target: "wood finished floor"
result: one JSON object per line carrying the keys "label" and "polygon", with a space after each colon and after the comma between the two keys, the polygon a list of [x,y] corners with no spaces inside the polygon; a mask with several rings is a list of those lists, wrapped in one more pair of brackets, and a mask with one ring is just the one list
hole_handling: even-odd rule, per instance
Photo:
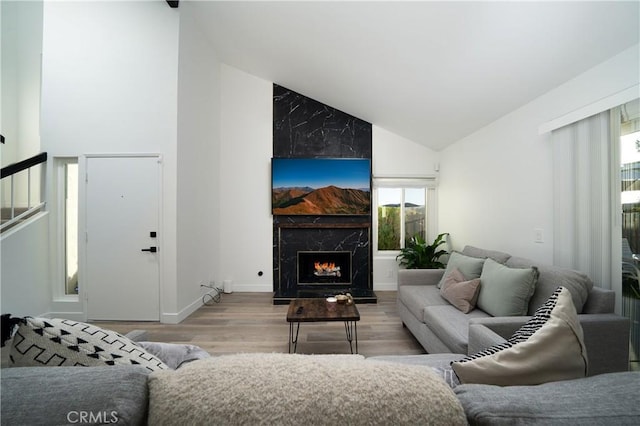
{"label": "wood finished floor", "polygon": [[[185,343],[199,346],[213,355],[236,353],[277,352],[287,353],[289,325],[286,321],[287,305],[273,305],[271,293],[234,293],[222,295],[220,302],[202,306],[180,324],[174,325],[151,322],[122,322],[100,321],[93,324],[123,333],[136,329],[148,330],[148,340],[175,343]],[[407,329],[403,328],[396,309],[396,291],[377,292],[378,304],[357,304],[361,319],[357,325],[359,353],[366,356],[424,354],[424,349]],[[343,322],[319,322],[315,323],[301,323],[297,351],[304,354],[326,354],[349,353],[349,345],[346,340]]]}

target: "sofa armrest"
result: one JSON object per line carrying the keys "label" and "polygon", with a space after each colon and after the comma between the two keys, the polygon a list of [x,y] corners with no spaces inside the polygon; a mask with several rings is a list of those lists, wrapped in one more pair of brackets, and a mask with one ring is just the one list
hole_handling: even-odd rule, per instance
{"label": "sofa armrest", "polygon": [[[629,367],[629,333],[630,323],[628,318],[612,314],[585,314],[577,315],[583,330],[584,340],[587,351],[589,376],[611,372],[627,371]],[[499,317],[477,318],[470,319],[469,326],[469,353],[475,353],[482,344],[490,343],[492,338],[497,341],[491,344],[500,343],[497,338],[508,339],[531,317],[525,316],[517,317]],[[493,336],[484,330],[481,334],[475,327],[484,326],[497,335]],[[473,349],[471,340],[473,328],[475,338]]]}
{"label": "sofa armrest", "polygon": [[593,287],[590,292],[581,313],[588,314],[613,313],[615,305],[615,292],[612,290],[605,289],[598,287]]}
{"label": "sofa armrest", "polygon": [[469,325],[468,346],[468,355],[474,354],[494,345],[505,343],[507,339],[498,334],[483,324],[474,323]]}
{"label": "sofa armrest", "polygon": [[444,273],[445,269],[398,269],[398,287],[405,285],[436,285],[441,279]]}

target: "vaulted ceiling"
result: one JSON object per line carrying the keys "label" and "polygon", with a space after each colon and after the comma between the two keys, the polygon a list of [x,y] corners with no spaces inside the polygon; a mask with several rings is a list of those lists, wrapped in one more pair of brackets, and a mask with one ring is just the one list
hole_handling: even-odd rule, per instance
{"label": "vaulted ceiling", "polygon": [[435,150],[440,150],[611,57],[638,43],[640,31],[640,1],[457,2],[337,1],[313,2],[294,2],[196,1],[183,6],[195,8],[197,17],[222,62],[304,94]]}

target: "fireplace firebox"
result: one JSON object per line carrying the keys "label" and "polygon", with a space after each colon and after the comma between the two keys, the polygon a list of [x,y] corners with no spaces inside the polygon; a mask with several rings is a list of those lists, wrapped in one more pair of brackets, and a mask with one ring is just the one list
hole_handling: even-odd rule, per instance
{"label": "fireplace firebox", "polygon": [[352,271],[351,270],[351,251],[299,251],[297,254],[297,259],[298,284],[309,285],[319,284],[323,285],[332,284],[351,284]]}

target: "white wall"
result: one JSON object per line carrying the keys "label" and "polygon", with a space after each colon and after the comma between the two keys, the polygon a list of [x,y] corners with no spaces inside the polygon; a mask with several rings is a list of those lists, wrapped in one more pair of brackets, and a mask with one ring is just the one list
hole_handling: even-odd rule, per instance
{"label": "white wall", "polygon": [[[271,205],[270,160],[272,156],[273,84],[234,68],[223,64],[221,70],[221,145],[219,170],[221,178],[218,203],[221,207],[220,218],[220,269],[216,273],[216,281],[231,280],[234,291],[254,291],[273,292],[272,222]],[[263,272],[262,276],[257,275],[259,271]]]}
{"label": "white wall", "polygon": [[[159,231],[162,244],[162,293],[161,315],[175,316],[178,312],[176,255],[177,197],[177,111],[179,12],[163,2],[45,2],[44,7],[41,131],[42,149],[49,152],[50,156],[81,156],[85,154],[132,153],[160,153],[163,157],[162,227]],[[77,303],[66,306],[54,305],[56,311],[83,311],[82,306]]]}
{"label": "white wall", "polygon": [[[220,280],[232,279],[234,291],[252,291],[273,292],[272,225],[270,190],[270,160],[272,156],[272,95],[272,83],[223,64],[222,75],[221,162],[220,166],[221,180],[220,204],[222,208],[220,225],[221,245]],[[434,167],[439,161],[439,154],[431,150],[379,127],[373,125],[373,174],[381,176],[418,176],[435,175]],[[374,290],[392,290],[396,288],[396,276],[397,264],[394,257],[375,256],[373,261],[374,275]],[[258,271],[263,271],[263,275],[258,277]]]}
{"label": "white wall", "polygon": [[177,182],[177,286],[178,316],[169,322],[178,322],[185,318],[202,304],[202,296],[205,289],[199,284],[209,284],[219,270],[220,258],[219,218],[220,178],[219,170],[220,154],[220,64],[207,41],[194,21],[193,11],[190,3],[182,3],[180,7],[180,29],[179,52]]}
{"label": "white wall", "polygon": [[[460,249],[467,244],[504,251],[551,264],[553,248],[552,154],[549,134],[538,134],[538,127],[544,123],[637,84],[639,80],[638,46],[634,46],[509,114],[442,151],[441,158],[439,204],[439,232],[450,232],[453,248]],[[543,243],[534,242],[534,229],[542,229]]]}
{"label": "white wall", "polygon": [[0,309],[3,314],[9,313],[17,317],[28,315],[33,316],[39,316],[48,314],[50,309],[51,293],[48,274],[49,258],[47,247],[48,229],[48,213],[40,213],[36,219],[28,224],[19,225],[3,234],[1,245],[1,288]]}
{"label": "white wall", "polygon": [[[373,124],[372,129],[373,157],[373,177],[414,177],[437,176],[436,168],[440,160],[439,153],[388,131]],[[394,255],[374,253],[373,264],[373,276],[374,290],[397,290],[397,276],[398,264]],[[376,232],[374,227],[371,232]]]}
{"label": "white wall", "polygon": [[[4,166],[26,159],[40,152],[39,115],[40,101],[40,66],[42,46],[42,22],[43,6],[42,1],[18,2],[8,2],[4,1],[0,3],[1,15],[1,91],[0,128],[7,141],[1,147],[0,164]],[[15,190],[14,201],[16,206],[27,206],[27,180],[26,171],[15,176],[14,186]],[[33,204],[39,195],[39,168],[35,168],[32,175]],[[10,205],[9,179],[4,179],[2,190],[2,206]]]}

